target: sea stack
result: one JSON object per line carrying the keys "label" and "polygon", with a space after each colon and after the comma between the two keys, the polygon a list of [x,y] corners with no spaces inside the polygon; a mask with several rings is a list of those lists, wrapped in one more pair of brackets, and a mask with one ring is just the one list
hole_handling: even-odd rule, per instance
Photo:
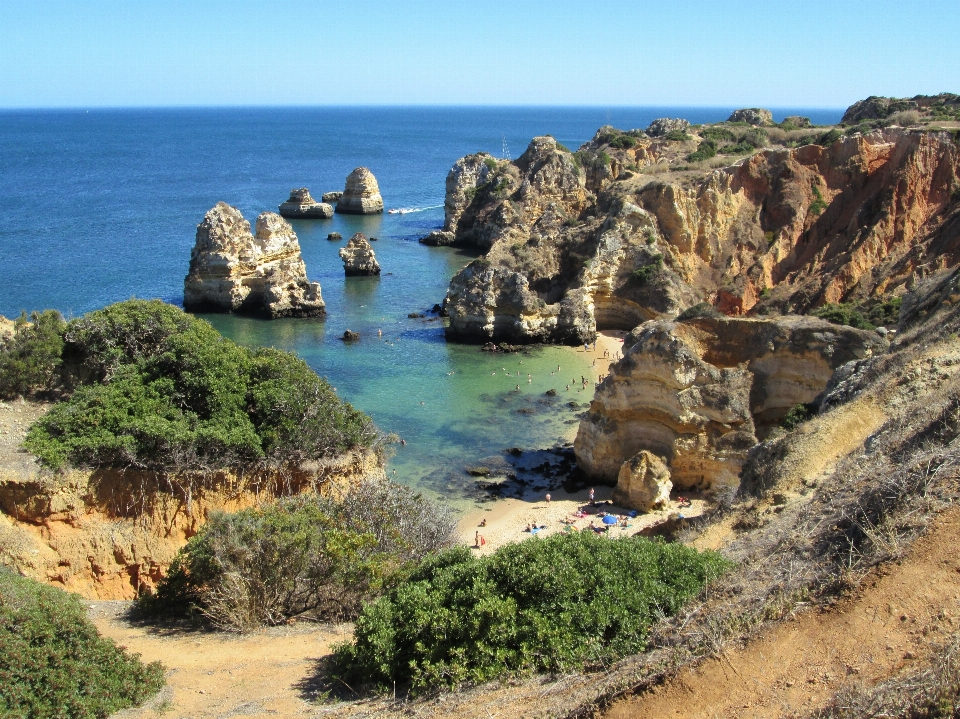
{"label": "sea stack", "polygon": [[279,205],[279,213],[283,218],[298,219],[330,219],[333,215],[333,206],[315,201],[310,194],[308,188],[298,188],[290,190],[290,198]]}
{"label": "sea stack", "polygon": [[339,250],[339,254],[344,263],[345,276],[373,276],[381,274],[381,268],[375,257],[374,252],[366,237],[361,233],[356,233],[348,242],[346,246]]}
{"label": "sea stack", "polygon": [[383,202],[376,179],[371,171],[364,167],[359,167],[349,174],[346,180],[345,189],[336,206],[336,212],[343,214],[378,214],[383,212]]}
{"label": "sea stack", "polygon": [[255,236],[251,231],[250,224],[235,207],[221,202],[207,212],[202,223],[198,226],[188,274],[184,283],[184,307],[189,311],[231,312],[269,318],[290,317],[321,317],[326,314],[319,283],[308,281],[297,237],[289,223],[277,214],[264,211],[257,219]]}

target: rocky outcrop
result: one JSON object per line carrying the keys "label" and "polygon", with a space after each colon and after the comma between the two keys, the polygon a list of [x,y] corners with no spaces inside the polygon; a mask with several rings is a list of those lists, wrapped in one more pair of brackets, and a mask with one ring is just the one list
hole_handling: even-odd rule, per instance
{"label": "rocky outcrop", "polygon": [[236,208],[220,202],[206,214],[202,223],[198,226],[188,274],[184,283],[184,307],[189,311],[233,312],[271,318],[286,317],[321,317],[326,314],[319,284],[308,281],[297,237],[289,223],[275,213],[264,212],[257,218],[255,236],[251,231],[249,223]]}
{"label": "rocky outcrop", "polygon": [[772,113],[768,110],[760,108],[748,108],[735,110],[728,119],[728,122],[744,122],[751,125],[758,126],[767,126],[773,124],[773,118]]}
{"label": "rocky outcrop", "polygon": [[352,171],[346,179],[345,189],[338,201],[336,207],[336,212],[346,214],[378,214],[383,212],[383,202],[376,179],[371,171],[363,166]]}
{"label": "rocky outcrop", "polygon": [[672,486],[669,469],[661,458],[647,451],[643,450],[624,462],[621,467],[617,479],[617,483],[612,498],[614,504],[644,512],[648,512],[665,506],[669,503]]}
{"label": "rocky outcrop", "polygon": [[322,193],[322,202],[327,203],[335,203],[339,201],[343,195],[343,192],[339,191],[334,191],[330,192]]}
{"label": "rocky outcrop", "polygon": [[643,450],[666,460],[674,486],[684,489],[735,485],[749,449],[770,432],[795,405],[810,403],[824,390],[835,369],[848,362],[872,356],[886,347],[886,342],[875,333],[832,324],[811,317],[784,317],[776,319],[700,318],[684,322],[651,321],[638,327],[626,338],[624,355],[600,385],[588,414],[581,422],[574,447],[579,465],[591,478],[612,483],[619,478],[624,463]]}
{"label": "rocky outcrop", "polygon": [[339,250],[339,254],[344,264],[345,276],[369,276],[378,275],[382,272],[373,250],[366,237],[361,233],[356,233],[348,242],[346,246]]}
{"label": "rocky outcrop", "polygon": [[442,230],[438,230],[432,232],[425,236],[419,239],[419,243],[431,246],[446,246],[454,244],[455,240],[455,235],[453,232]]}
{"label": "rocky outcrop", "polygon": [[808,128],[812,126],[811,120],[809,118],[802,116],[786,116],[781,124],[785,126],[791,126],[795,128],[802,129]]}
{"label": "rocky outcrop", "polygon": [[333,208],[330,204],[316,202],[311,196],[307,188],[291,189],[290,198],[279,206],[278,211],[282,217],[292,219],[330,219],[333,215]]}
{"label": "rocky outcrop", "polygon": [[[604,127],[578,155],[576,164],[547,137],[524,155],[539,158],[530,164],[501,162],[486,178],[463,209],[451,195],[456,241],[486,249],[488,253],[453,277],[445,302],[451,317],[449,335],[461,341],[562,342],[573,344],[591,340],[597,329],[630,329],[645,320],[670,318],[703,301],[730,316],[803,313],[826,303],[873,301],[902,293],[924,276],[960,262],[960,150],[949,134],[892,128],[840,137],[831,144],[760,150],[730,167],[674,178],[670,174],[628,175],[622,168],[662,163],[693,143],[636,137]],[[489,163],[476,156],[464,165],[482,173]]]}
{"label": "rocky outcrop", "polygon": [[655,137],[660,137],[672,132],[677,131],[684,132],[690,128],[690,122],[684,119],[659,118],[652,121],[645,131],[648,136]]}
{"label": "rocky outcrop", "polygon": [[327,241],[341,241],[342,237],[341,233],[337,232],[332,232],[327,235]]}

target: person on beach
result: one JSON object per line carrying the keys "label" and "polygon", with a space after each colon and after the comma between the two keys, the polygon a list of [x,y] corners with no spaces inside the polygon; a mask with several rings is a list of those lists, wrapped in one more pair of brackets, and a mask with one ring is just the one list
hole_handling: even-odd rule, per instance
{"label": "person on beach", "polygon": [[549,504],[551,501],[551,494],[547,493],[545,496],[546,502]]}
{"label": "person on beach", "polygon": [[479,524],[480,527],[485,527],[487,526],[487,522],[486,518],[483,518]]}
{"label": "person on beach", "polygon": [[479,549],[480,545],[480,538],[479,531],[475,531],[475,542],[474,547]]}
{"label": "person on beach", "polygon": [[591,506],[595,506],[595,491],[592,487],[589,492],[589,501]]}

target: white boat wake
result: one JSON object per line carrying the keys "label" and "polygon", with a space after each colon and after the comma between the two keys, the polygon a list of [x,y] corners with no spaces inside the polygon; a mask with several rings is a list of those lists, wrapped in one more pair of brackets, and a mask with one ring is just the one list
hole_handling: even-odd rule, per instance
{"label": "white boat wake", "polygon": [[389,209],[387,214],[407,214],[425,211],[426,210],[441,208],[444,205],[435,205],[435,206],[400,208]]}

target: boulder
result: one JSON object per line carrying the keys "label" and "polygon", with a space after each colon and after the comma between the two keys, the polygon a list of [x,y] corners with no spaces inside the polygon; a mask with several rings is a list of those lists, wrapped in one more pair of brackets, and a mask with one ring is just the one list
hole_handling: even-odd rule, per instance
{"label": "boulder", "polygon": [[660,137],[674,131],[685,131],[690,128],[690,123],[684,119],[658,118],[651,122],[646,130],[646,134],[652,137]]}
{"label": "boulder", "polygon": [[381,268],[375,257],[374,252],[366,237],[361,233],[356,233],[348,242],[346,246],[339,250],[339,254],[344,264],[345,276],[372,276],[381,274]]}
{"label": "boulder", "polygon": [[290,198],[279,206],[279,213],[282,217],[294,219],[330,219],[333,215],[333,208],[330,204],[316,202],[311,196],[307,188],[291,189]]}
{"label": "boulder", "polygon": [[768,110],[760,108],[747,108],[735,110],[726,121],[731,122],[742,122],[757,126],[765,126],[773,124],[773,118],[772,113]]}
{"label": "boulder", "polygon": [[669,469],[661,458],[643,449],[621,465],[612,499],[615,505],[646,512],[666,506],[669,502],[672,485]]}
{"label": "boulder", "polygon": [[341,233],[337,232],[332,232],[327,235],[327,241],[341,241],[342,237]]}
{"label": "boulder", "polygon": [[346,180],[345,189],[336,206],[336,212],[343,214],[378,214],[383,212],[383,202],[376,179],[371,171],[364,167],[359,167],[350,173]]}
{"label": "boulder", "polygon": [[342,341],[347,342],[351,342],[356,341],[360,339],[360,334],[349,329],[346,329],[341,337]]}
{"label": "boulder", "polygon": [[889,345],[875,333],[832,324],[816,318],[791,316],[773,319],[699,318],[685,322],[652,321],[639,326],[624,340],[624,358],[611,367],[609,377],[600,384],[588,413],[581,421],[574,447],[579,465],[590,478],[611,483],[619,478],[624,463],[643,450],[666,459],[674,485],[682,489],[736,486],[749,450],[773,430],[793,406],[812,402],[826,387],[835,369],[850,361],[873,356]]}
{"label": "boulder", "polygon": [[252,233],[249,223],[236,208],[220,202],[206,214],[202,223],[198,226],[188,274],[184,282],[184,307],[189,311],[233,312],[271,318],[286,317],[321,317],[326,314],[319,284],[308,280],[297,237],[289,223],[276,213],[264,212],[256,220],[256,235]]}
{"label": "boulder", "polygon": [[344,192],[336,191],[331,192],[327,192],[322,194],[322,202],[327,203],[337,203],[341,198]]}
{"label": "boulder", "polygon": [[453,244],[455,240],[455,236],[453,232],[441,230],[430,232],[427,236],[420,238],[419,243],[431,246],[447,246]]}

